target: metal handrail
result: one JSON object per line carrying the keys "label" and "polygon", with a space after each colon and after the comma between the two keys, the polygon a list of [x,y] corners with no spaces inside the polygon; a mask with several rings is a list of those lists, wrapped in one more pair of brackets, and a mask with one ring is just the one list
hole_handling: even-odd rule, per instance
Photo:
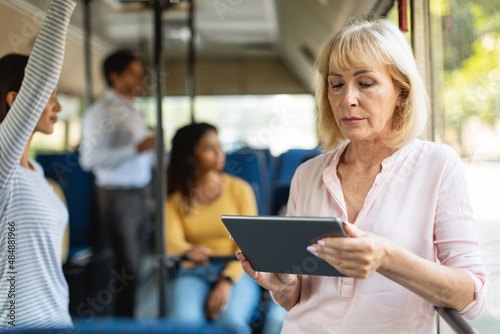
{"label": "metal handrail", "polygon": [[[210,256],[208,259],[209,262],[219,263],[223,263],[237,260],[236,256],[234,255],[224,255],[222,256]],[[192,261],[185,255],[170,255],[172,256],[167,256],[166,259],[168,261],[178,262],[183,261]]]}
{"label": "metal handrail", "polygon": [[455,333],[460,334],[475,334],[475,332],[459,313],[458,311],[449,308],[435,307],[436,311],[441,317],[450,327]]}

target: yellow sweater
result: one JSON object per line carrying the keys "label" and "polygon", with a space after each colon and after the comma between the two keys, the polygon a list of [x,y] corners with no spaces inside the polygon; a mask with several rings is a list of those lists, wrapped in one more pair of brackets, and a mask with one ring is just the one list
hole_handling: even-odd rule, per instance
{"label": "yellow sweater", "polygon": [[[171,255],[181,255],[190,249],[192,245],[202,245],[211,249],[211,255],[233,255],[238,251],[238,247],[229,237],[229,233],[220,219],[220,215],[257,215],[257,207],[253,190],[249,184],[240,178],[223,173],[223,188],[219,198],[207,206],[198,206],[194,203],[188,216],[185,215],[184,205],[180,192],[176,192],[169,197],[165,206],[166,216],[165,236],[167,253]],[[230,261],[223,272],[222,276],[231,278],[234,282],[238,281],[243,272],[238,261]]]}

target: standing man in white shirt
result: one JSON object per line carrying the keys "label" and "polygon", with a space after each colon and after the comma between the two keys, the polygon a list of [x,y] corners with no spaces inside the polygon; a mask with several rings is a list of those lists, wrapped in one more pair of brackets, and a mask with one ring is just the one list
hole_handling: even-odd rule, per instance
{"label": "standing man in white shirt", "polygon": [[133,96],[139,95],[143,88],[144,71],[142,62],[137,56],[125,49],[111,54],[104,62],[104,72],[109,88],[101,100],[95,103],[87,110],[82,122],[82,136],[80,162],[83,169],[93,172],[96,178],[98,207],[102,223],[106,225],[115,258],[115,270],[119,275],[127,277],[127,284],[120,288],[116,287],[115,302],[115,316],[132,317],[133,313],[138,276],[139,262],[146,248],[148,214],[146,200],[146,188],[152,177],[154,137],[150,136],[142,114],[133,104]]}

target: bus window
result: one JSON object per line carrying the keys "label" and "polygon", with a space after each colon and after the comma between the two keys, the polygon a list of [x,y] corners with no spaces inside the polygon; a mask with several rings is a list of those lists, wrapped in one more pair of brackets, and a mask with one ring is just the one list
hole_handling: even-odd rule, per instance
{"label": "bus window", "polygon": [[480,0],[476,1],[456,0],[430,0],[431,18],[433,102],[433,127],[436,141],[444,142],[452,146],[462,158],[467,169],[474,212],[484,261],[489,282],[488,300],[481,317],[471,323],[478,332],[490,333],[497,331],[500,321],[500,267],[497,260],[500,255],[500,215],[497,202],[500,196],[500,2],[496,0]]}
{"label": "bus window", "polygon": [[[269,148],[272,154],[277,156],[290,149],[314,149],[318,144],[315,127],[315,101],[313,95],[301,94],[295,95],[267,95],[197,96],[195,104],[195,118],[197,122],[206,122],[217,125],[221,144],[224,150],[230,152],[243,147],[260,148]],[[165,140],[166,148],[170,149],[171,139],[177,129],[190,122],[189,97],[181,97],[165,97],[163,101]],[[144,111],[148,124],[155,126],[155,106],[154,99],[148,98],[142,98],[138,100],[140,109]]]}
{"label": "bus window", "polygon": [[229,150],[239,149],[242,145],[260,149],[269,148],[272,154],[276,156],[293,148],[312,149],[318,145],[315,129],[315,103],[313,95],[251,95],[249,96],[225,96],[215,97],[205,96],[197,99],[197,120],[218,124],[220,131],[221,143]]}

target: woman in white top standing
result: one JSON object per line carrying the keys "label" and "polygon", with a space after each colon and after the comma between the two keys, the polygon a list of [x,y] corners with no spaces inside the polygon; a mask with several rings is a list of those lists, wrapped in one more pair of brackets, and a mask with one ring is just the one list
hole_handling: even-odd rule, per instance
{"label": "woman in white top standing", "polygon": [[46,180],[40,165],[27,157],[33,133],[37,131],[47,134],[51,134],[61,107],[55,95],[63,60],[67,28],[75,4],[74,0],[53,0],[30,57],[12,54],[0,58],[0,330],[12,328],[64,328],[73,327],[68,308],[69,299],[68,288],[61,268],[61,252],[63,235],[68,219],[67,210]]}

